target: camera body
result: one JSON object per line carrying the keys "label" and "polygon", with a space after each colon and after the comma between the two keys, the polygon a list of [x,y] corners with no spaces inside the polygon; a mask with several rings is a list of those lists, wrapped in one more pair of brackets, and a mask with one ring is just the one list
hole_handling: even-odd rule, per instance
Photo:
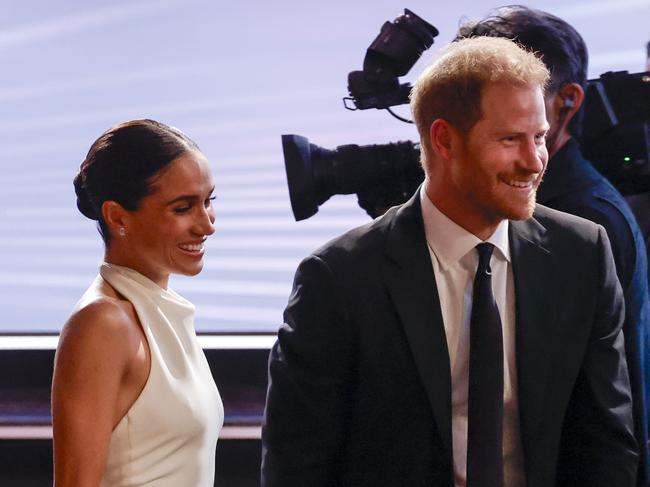
{"label": "camera body", "polygon": [[[380,33],[368,48],[364,59],[363,70],[350,72],[348,76],[348,88],[350,96],[343,99],[346,107],[352,110],[374,108],[383,109],[409,102],[410,84],[400,84],[398,78],[408,73],[424,51],[433,44],[433,40],[438,34],[438,30],[409,10],[405,8],[404,13],[392,22],[385,22],[381,28]],[[352,102],[355,107],[349,106],[348,101]]]}
{"label": "camera body", "polygon": [[624,195],[650,192],[650,72],[630,74],[626,71],[604,73],[600,78],[588,81],[585,103],[585,115],[583,123],[582,148],[586,156],[617,188]]}

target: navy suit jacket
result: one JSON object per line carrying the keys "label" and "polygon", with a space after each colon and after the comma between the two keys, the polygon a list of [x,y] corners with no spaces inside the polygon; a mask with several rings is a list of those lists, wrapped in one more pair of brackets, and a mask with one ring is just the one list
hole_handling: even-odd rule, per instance
{"label": "navy suit jacket", "polygon": [[[325,245],[299,264],[280,334],[269,358],[269,387],[263,427],[262,487],[374,486],[453,487],[450,365],[435,279],[426,243],[418,193],[405,205],[390,209],[384,216]],[[602,487],[632,487],[635,482],[637,463],[636,443],[632,431],[632,410],[622,334],[623,300],[605,230],[591,222],[539,206],[533,218],[509,225],[516,300],[516,348],[520,418],[527,487],[579,486]]]}

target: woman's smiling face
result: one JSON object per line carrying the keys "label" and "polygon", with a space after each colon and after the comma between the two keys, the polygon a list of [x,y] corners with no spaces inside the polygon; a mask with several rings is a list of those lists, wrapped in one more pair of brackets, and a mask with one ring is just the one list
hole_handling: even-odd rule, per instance
{"label": "woman's smiling face", "polygon": [[141,200],[137,210],[125,213],[125,236],[116,236],[116,244],[122,246],[128,260],[125,264],[141,273],[162,287],[166,287],[169,275],[173,273],[185,275],[197,275],[203,268],[204,243],[208,236],[214,233],[215,213],[212,205],[214,186],[214,182],[209,162],[200,151],[192,150],[181,154],[151,180],[151,192]]}

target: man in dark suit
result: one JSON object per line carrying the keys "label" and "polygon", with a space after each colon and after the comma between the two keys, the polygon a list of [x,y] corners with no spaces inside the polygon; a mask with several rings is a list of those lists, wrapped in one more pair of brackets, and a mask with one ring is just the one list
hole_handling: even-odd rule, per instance
{"label": "man in dark suit", "polygon": [[550,127],[547,142],[550,160],[537,196],[537,201],[545,206],[585,218],[604,226],[610,240],[618,276],[625,298],[625,317],[623,329],[633,402],[635,435],[641,451],[637,486],[650,486],[650,452],[648,448],[648,419],[650,412],[650,308],[647,273],[647,256],[643,236],[632,212],[620,193],[583,156],[577,139],[581,133],[584,93],[587,77],[587,48],[580,34],[568,23],[552,14],[522,6],[506,6],[498,9],[486,18],[476,22],[469,22],[460,27],[458,38],[478,36],[507,37],[540,56],[552,74],[545,93],[547,116]]}
{"label": "man in dark suit", "polygon": [[325,245],[299,264],[280,334],[269,358],[269,386],[263,431],[262,486],[318,486],[549,487],[556,486],[633,487],[637,461],[628,378],[621,329],[624,307],[607,236],[603,228],[583,219],[535,205],[535,195],[548,159],[544,140],[547,130],[543,92],[549,74],[541,61],[506,39],[480,38],[452,43],[417,81],[410,99],[420,137],[426,182],[407,203]]}

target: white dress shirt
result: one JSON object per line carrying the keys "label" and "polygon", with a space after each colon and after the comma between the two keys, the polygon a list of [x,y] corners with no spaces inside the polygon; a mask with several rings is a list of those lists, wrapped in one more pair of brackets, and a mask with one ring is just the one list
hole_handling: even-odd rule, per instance
{"label": "white dress shirt", "polygon": [[[478,254],[474,247],[483,241],[452,221],[433,205],[426,194],[423,184],[420,195],[425,231],[438,291],[450,361],[452,396],[452,434],[455,487],[466,487],[469,357],[470,320],[474,279],[478,263]],[[503,451],[505,487],[523,487],[525,483],[523,471],[523,458],[520,439],[517,391],[517,377],[515,353],[515,308],[514,281],[511,262],[508,235],[508,220],[501,222],[492,236],[486,240],[496,246],[491,258],[493,292],[500,313],[503,330],[504,368],[504,396]]]}

